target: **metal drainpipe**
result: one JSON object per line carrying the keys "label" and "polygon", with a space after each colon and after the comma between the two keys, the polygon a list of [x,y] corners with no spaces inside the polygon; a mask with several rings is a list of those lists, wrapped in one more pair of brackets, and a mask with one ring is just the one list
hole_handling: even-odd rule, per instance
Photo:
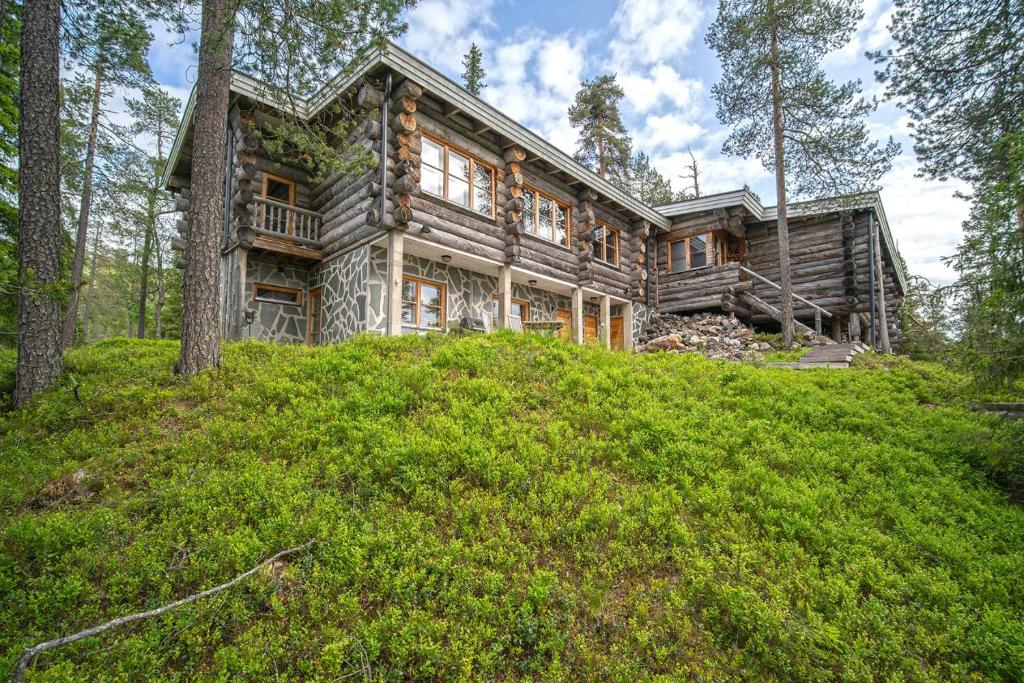
{"label": "metal drainpipe", "polygon": [[646,282],[646,304],[649,309],[651,306],[651,281],[653,276],[651,270],[651,264],[654,257],[654,251],[656,248],[656,238],[648,238],[648,252],[645,265],[646,267],[648,276]]}
{"label": "metal drainpipe", "polygon": [[381,130],[380,171],[380,209],[377,223],[382,225],[387,205],[387,171],[388,149],[388,123],[389,101],[392,88],[392,75],[389,71],[386,77],[381,116]]}
{"label": "metal drainpipe", "polygon": [[875,266],[874,231],[875,229],[873,211],[870,211],[868,217],[869,265],[869,273],[870,283],[869,290],[870,328],[869,327],[871,347],[876,347],[876,313],[875,290]]}
{"label": "metal drainpipe", "polygon": [[227,132],[227,139],[225,147],[226,159],[225,157],[224,202],[223,231],[223,243],[222,248],[227,248],[230,237],[230,208],[232,199],[230,195],[231,186],[234,137],[230,127],[230,113],[225,121],[226,123],[225,128]]}

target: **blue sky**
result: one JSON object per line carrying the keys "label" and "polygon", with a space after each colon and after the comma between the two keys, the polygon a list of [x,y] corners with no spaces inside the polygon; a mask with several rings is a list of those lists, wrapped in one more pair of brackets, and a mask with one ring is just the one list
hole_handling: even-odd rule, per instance
{"label": "blue sky", "polygon": [[[730,190],[749,184],[768,206],[775,204],[772,178],[757,161],[723,157],[719,149],[727,132],[716,120],[709,90],[720,74],[716,60],[703,41],[708,25],[714,18],[716,3],[709,0],[593,0],[573,3],[548,0],[422,0],[408,16],[409,32],[399,41],[410,51],[458,81],[462,71],[461,58],[474,40],[483,50],[488,77],[482,97],[570,153],[575,149],[576,136],[567,119],[567,111],[582,78],[615,71],[626,94],[621,110],[636,148],[647,152],[661,172],[679,189],[690,147],[702,170],[702,190],[708,193]],[[953,196],[960,185],[919,180],[904,116],[893,104],[886,104],[870,119],[877,137],[895,136],[905,149],[883,182],[883,200],[892,229],[911,272],[943,284],[955,276],[939,259],[954,252],[968,205]],[[837,79],[861,78],[867,95],[881,94],[864,51],[887,46],[891,0],[864,0],[865,17],[850,45],[827,59],[825,68]],[[159,32],[150,55],[157,79],[184,100],[195,79],[195,56],[191,43]]]}

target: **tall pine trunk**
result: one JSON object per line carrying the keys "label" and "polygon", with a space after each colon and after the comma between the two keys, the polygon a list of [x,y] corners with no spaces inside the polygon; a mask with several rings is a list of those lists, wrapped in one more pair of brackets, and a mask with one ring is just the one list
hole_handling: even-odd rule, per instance
{"label": "tall pine trunk", "polygon": [[89,333],[90,329],[92,309],[92,301],[95,284],[97,276],[97,265],[99,245],[101,240],[102,226],[102,222],[98,222],[96,228],[96,233],[94,239],[94,244],[90,260],[90,275],[86,291],[85,302],[83,312],[83,339],[87,341],[90,339]]}
{"label": "tall pine trunk", "polygon": [[146,310],[147,304],[149,268],[153,246],[153,233],[155,229],[155,211],[152,195],[150,201],[149,217],[142,249],[140,268],[140,290],[138,302],[138,312],[137,335],[139,339],[145,339],[146,321]]}
{"label": "tall pine trunk", "polygon": [[226,124],[234,27],[233,4],[225,0],[203,0],[202,24],[194,132],[191,184],[191,220],[187,235],[183,281],[183,309],[181,353],[176,369],[188,377],[220,363],[219,242],[223,224]]}
{"label": "tall pine trunk", "polygon": [[156,339],[163,339],[162,315],[162,311],[165,301],[164,274],[162,256],[162,250],[159,240],[159,235],[157,235],[156,245],[155,249],[156,253],[156,276],[157,294],[154,306],[154,333]]}
{"label": "tall pine trunk", "polygon": [[84,268],[84,264],[88,233],[88,224],[91,207],[93,178],[98,132],[103,72],[102,64],[98,61],[94,68],[94,89],[91,107],[91,115],[84,169],[81,201],[71,278],[71,287],[65,317],[63,336],[63,345],[65,349],[71,347],[75,342],[78,314],[79,295]]}
{"label": "tall pine trunk", "polygon": [[[787,213],[781,92],[781,82],[777,28],[773,27],[771,37],[771,78],[777,206],[777,225],[780,277],[782,330],[784,342],[788,348],[794,341],[794,314]],[[769,0],[768,9],[771,21],[775,24],[774,2]]]}
{"label": "tall pine trunk", "polygon": [[19,231],[18,350],[14,406],[21,407],[35,394],[51,385],[62,370],[62,339],[60,281],[62,277],[60,201],[59,90],[60,4],[57,0],[34,0],[24,3],[20,47],[21,53],[19,106],[20,116],[19,165]]}

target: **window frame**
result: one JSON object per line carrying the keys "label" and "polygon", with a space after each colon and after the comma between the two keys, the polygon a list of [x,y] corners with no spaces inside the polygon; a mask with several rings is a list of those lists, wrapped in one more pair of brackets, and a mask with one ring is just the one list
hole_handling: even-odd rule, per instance
{"label": "window frame", "polygon": [[[422,164],[442,172],[442,196],[426,190],[422,190],[426,195],[439,198],[461,208],[466,209],[479,216],[495,219],[497,195],[496,188],[496,170],[493,165],[481,160],[464,149],[448,142],[437,136],[424,132],[421,137],[441,147],[444,151],[443,160],[444,168],[440,170],[422,160]],[[465,206],[449,198],[449,157],[450,151],[465,157],[469,160],[468,197],[468,202]],[[491,181],[490,185],[491,205],[489,213],[483,213],[473,207],[475,199],[474,192],[475,168],[478,164],[489,171]]]}
{"label": "window frame", "polygon": [[[530,312],[531,306],[528,300],[513,297],[510,301],[514,304],[519,304],[524,314],[520,319],[524,321],[529,321]],[[497,321],[498,309],[500,306],[500,294],[494,294],[491,299],[492,302],[491,307],[492,313]],[[496,302],[498,304],[498,308],[495,307]]]}
{"label": "window frame", "polygon": [[[418,329],[444,331],[447,325],[447,283],[431,280],[414,275],[402,274],[402,289],[401,304],[414,304],[414,322],[410,323],[404,321],[400,322],[403,327],[410,327]],[[438,288],[440,292],[439,323],[438,327],[423,325],[421,321],[421,289],[424,284]],[[404,298],[404,285],[406,281],[414,282],[416,286],[414,301],[409,301]]]}
{"label": "window frame", "polygon": [[[278,304],[281,305],[290,305],[302,307],[303,303],[303,290],[299,288],[288,287],[284,286],[258,282],[253,282],[252,295],[253,301]],[[258,293],[260,289],[291,293],[295,294],[295,302],[283,301],[276,299],[260,297]]]}
{"label": "window frame", "polygon": [[596,231],[595,236],[594,243],[603,245],[601,250],[604,257],[594,256],[594,259],[603,264],[617,269],[621,268],[621,245],[620,241],[621,233],[620,229],[598,220],[595,227],[601,228],[615,236],[614,242],[615,260],[613,261],[607,259],[607,249],[608,245],[607,241],[598,240]]}
{"label": "window frame", "polygon": [[[724,257],[720,249],[716,249],[720,241],[720,236],[713,230],[676,239],[666,242],[666,256],[667,270],[669,274],[678,273],[723,265],[716,256]],[[690,240],[694,237],[705,237],[705,255],[706,261],[705,265],[693,267],[690,262]],[[684,250],[685,264],[683,270],[673,270],[672,259],[672,246],[681,242],[684,243]]]}
{"label": "window frame", "polygon": [[[543,191],[532,185],[524,184],[523,192],[531,192],[534,196],[533,223],[533,231],[527,230],[524,224],[526,233],[543,240],[567,248],[571,248],[572,207],[567,203],[559,200],[549,193]],[[552,205],[551,215],[552,223],[552,238],[546,238],[539,234],[540,203],[537,199],[542,197],[550,201]],[[556,212],[557,207],[563,208],[566,216],[565,233],[564,241],[559,241],[553,237],[557,229]]]}
{"label": "window frame", "polygon": [[[286,203],[291,206],[296,206],[296,182],[290,179],[268,172],[262,172],[261,198],[282,203]],[[269,196],[267,194],[270,179],[289,186],[289,200],[285,202]]]}

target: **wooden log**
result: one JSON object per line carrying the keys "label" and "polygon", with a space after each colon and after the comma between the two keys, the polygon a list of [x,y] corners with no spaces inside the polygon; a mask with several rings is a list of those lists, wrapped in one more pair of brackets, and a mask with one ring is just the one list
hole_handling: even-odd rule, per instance
{"label": "wooden log", "polygon": [[407,97],[400,97],[395,100],[396,109],[412,114],[417,111],[417,104],[415,99]]}
{"label": "wooden log", "polygon": [[362,86],[359,91],[356,98],[356,106],[365,111],[379,108],[383,105],[384,99],[384,93],[368,83]]}
{"label": "wooden log", "polygon": [[175,223],[176,230],[181,237],[186,237],[189,223],[187,219],[180,219]]}
{"label": "wooden log", "polygon": [[249,160],[247,160],[236,163],[234,170],[234,179],[239,181],[244,180],[252,180],[255,176],[258,170],[256,164]]}
{"label": "wooden log", "polygon": [[370,198],[374,198],[379,196],[380,186],[376,183],[366,183],[360,187],[357,191],[350,194],[336,203],[327,211],[323,212],[323,220],[325,223],[347,212],[354,206],[361,204]]}
{"label": "wooden log", "polygon": [[511,163],[520,164],[525,161],[527,154],[525,150],[518,146],[512,146],[505,150],[502,157],[506,163]]}
{"label": "wooden log", "polygon": [[396,194],[413,194],[419,192],[419,180],[411,175],[405,175],[396,179],[392,187]]}
{"label": "wooden log", "polygon": [[184,256],[178,258],[175,262],[175,266],[177,269],[184,270],[186,266],[186,260]]}
{"label": "wooden log", "polygon": [[190,211],[191,204],[189,199],[184,196],[180,196],[175,199],[174,210],[180,212],[186,213]]}
{"label": "wooden log", "polygon": [[392,215],[394,216],[396,222],[407,224],[412,221],[413,215],[413,211],[410,207],[400,206],[395,206],[392,211]]}
{"label": "wooden log", "polygon": [[374,204],[376,198],[370,197],[366,197],[352,203],[345,211],[336,213],[323,221],[320,229],[321,235],[326,235],[335,230],[338,226],[346,224],[351,220],[356,217],[364,214],[369,207]]}
{"label": "wooden log", "polygon": [[417,133],[400,132],[396,134],[396,142],[399,149],[408,149],[412,154],[419,155],[422,153],[422,137]]}
{"label": "wooden log", "polygon": [[417,129],[417,120],[414,114],[403,112],[398,112],[392,120],[392,128],[399,133],[414,133]]}
{"label": "wooden log", "polygon": [[329,256],[348,249],[365,241],[379,237],[382,233],[382,229],[376,225],[370,225],[362,223],[334,241],[324,246],[322,250],[323,258],[326,260]]}
{"label": "wooden log", "polygon": [[419,157],[412,157],[408,158],[403,158],[398,161],[395,167],[395,172],[397,176],[401,176],[415,173],[416,177],[418,183],[420,179],[420,171],[421,163]]}
{"label": "wooden log", "polygon": [[246,206],[253,203],[254,199],[254,194],[251,190],[243,189],[239,189],[234,194],[232,198],[232,203],[237,207],[242,206]]}
{"label": "wooden log", "polygon": [[252,134],[243,134],[237,143],[239,149],[244,152],[251,154],[256,152],[259,148],[258,138]]}
{"label": "wooden log", "polygon": [[185,252],[187,247],[187,241],[179,237],[171,237],[171,244],[172,250],[180,251],[181,252]]}
{"label": "wooden log", "polygon": [[393,91],[393,98],[400,99],[406,98],[414,100],[418,100],[423,94],[423,87],[408,79],[401,82]]}
{"label": "wooden log", "polygon": [[373,202],[368,201],[353,208],[358,210],[355,210],[343,217],[339,216],[337,220],[333,221],[330,225],[326,224],[321,228],[320,244],[325,247],[339,239],[343,235],[355,228],[366,223],[366,215],[369,210],[373,206]]}

